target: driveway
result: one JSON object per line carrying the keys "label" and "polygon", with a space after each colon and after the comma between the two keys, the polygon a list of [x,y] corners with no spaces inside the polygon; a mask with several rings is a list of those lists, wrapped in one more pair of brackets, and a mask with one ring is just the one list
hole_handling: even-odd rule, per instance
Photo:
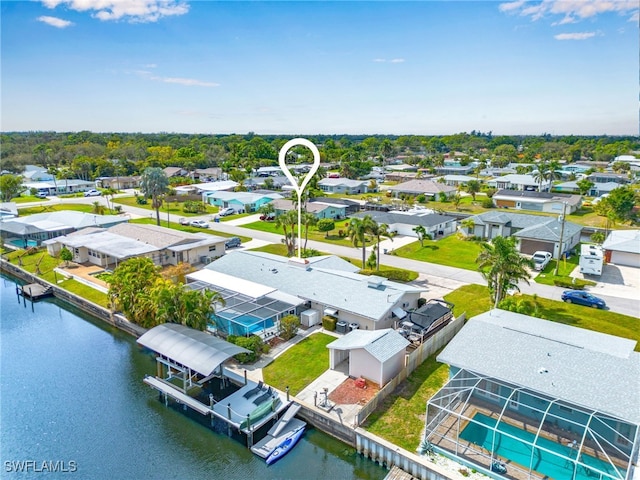
{"label": "driveway", "polygon": [[579,266],[572,272],[571,276],[578,278],[597,282],[596,286],[587,288],[592,293],[599,296],[603,295],[622,298],[637,298],[640,285],[640,269],[632,267],[605,264],[601,276],[585,275],[579,272]]}

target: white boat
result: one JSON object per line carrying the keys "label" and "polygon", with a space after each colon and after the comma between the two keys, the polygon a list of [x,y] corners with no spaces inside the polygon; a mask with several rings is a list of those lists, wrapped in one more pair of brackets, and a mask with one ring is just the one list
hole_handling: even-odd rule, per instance
{"label": "white boat", "polygon": [[296,429],[283,440],[270,454],[266,459],[267,466],[272,464],[284,456],[292,449],[303,434],[306,426],[301,426]]}

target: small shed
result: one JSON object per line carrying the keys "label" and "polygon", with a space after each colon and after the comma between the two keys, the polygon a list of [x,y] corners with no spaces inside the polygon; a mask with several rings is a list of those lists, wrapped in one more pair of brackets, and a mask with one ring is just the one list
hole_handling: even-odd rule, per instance
{"label": "small shed", "polygon": [[386,383],[397,375],[405,365],[405,351],[409,343],[404,337],[392,329],[385,329],[373,331],[357,329],[352,331],[343,337],[327,345],[330,351],[330,368],[335,369],[338,364],[345,360],[349,360],[349,377],[362,377],[376,383],[382,388]]}

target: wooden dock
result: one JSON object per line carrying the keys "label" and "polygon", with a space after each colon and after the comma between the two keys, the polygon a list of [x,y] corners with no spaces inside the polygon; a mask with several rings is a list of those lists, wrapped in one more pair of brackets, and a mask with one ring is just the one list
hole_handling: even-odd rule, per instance
{"label": "wooden dock", "polygon": [[45,297],[53,295],[53,291],[52,287],[48,286],[46,287],[37,283],[29,284],[19,287],[19,294],[23,296],[32,300],[38,300]]}

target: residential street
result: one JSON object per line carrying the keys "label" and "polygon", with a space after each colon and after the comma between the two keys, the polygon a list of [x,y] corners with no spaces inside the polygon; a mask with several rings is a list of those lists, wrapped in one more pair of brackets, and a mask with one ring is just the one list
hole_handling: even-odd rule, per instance
{"label": "residential street", "polygon": [[[487,284],[480,273],[462,269],[413,260],[390,255],[381,254],[380,264],[417,271],[420,275],[419,279],[428,290],[428,297],[431,290],[438,297],[465,284]],[[611,311],[635,317],[640,317],[640,299],[638,293],[640,285],[640,272],[628,268],[630,278],[624,278],[625,285],[600,283],[589,291],[605,300]],[[189,217],[193,219],[201,219],[209,221],[212,229],[230,234],[247,236],[255,239],[248,245],[243,245],[243,248],[252,248],[268,243],[280,243],[282,236],[275,234],[245,228],[232,223],[243,223],[253,221],[247,217],[225,222],[213,223],[210,214],[199,217]],[[520,285],[521,292],[560,301],[563,288],[539,284],[533,281],[528,285],[522,281]],[[360,249],[309,240],[308,247],[323,252],[359,259],[362,253]],[[81,198],[60,199],[54,198],[50,201],[20,206],[59,203],[77,203],[92,204],[96,201],[107,204],[105,197],[85,197]],[[123,211],[134,218],[145,217],[155,217],[155,213],[145,209],[123,205]],[[396,248],[401,244],[395,241],[386,245]],[[179,215],[170,215],[171,221],[177,221]],[[161,212],[161,219],[166,220],[168,214]]]}

